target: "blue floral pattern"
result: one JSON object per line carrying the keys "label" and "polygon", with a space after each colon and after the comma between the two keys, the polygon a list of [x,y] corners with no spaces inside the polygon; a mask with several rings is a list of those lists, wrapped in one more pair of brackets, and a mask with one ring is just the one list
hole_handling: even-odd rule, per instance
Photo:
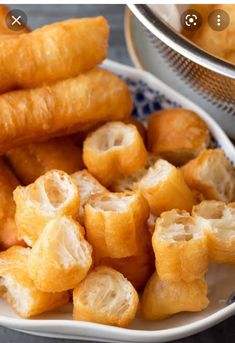
{"label": "blue floral pattern", "polygon": [[138,117],[142,122],[146,121],[146,117],[155,112],[162,109],[172,107],[181,107],[179,104],[169,99],[163,94],[158,91],[154,90],[149,87],[147,83],[146,83],[141,80],[135,81],[129,78],[123,78],[128,85],[131,91],[133,96],[134,104],[133,115]]}

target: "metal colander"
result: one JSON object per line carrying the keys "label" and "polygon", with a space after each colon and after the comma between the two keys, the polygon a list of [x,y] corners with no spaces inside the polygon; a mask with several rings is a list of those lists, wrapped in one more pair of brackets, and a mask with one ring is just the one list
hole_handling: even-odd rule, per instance
{"label": "metal colander", "polygon": [[235,66],[223,60],[209,54],[192,43],[171,27],[161,18],[151,11],[147,5],[131,5],[132,12],[138,17],[148,30],[148,33],[152,42],[157,50],[164,58],[167,62],[170,68],[172,68],[187,85],[191,87],[210,102],[227,113],[231,114],[235,114]]}

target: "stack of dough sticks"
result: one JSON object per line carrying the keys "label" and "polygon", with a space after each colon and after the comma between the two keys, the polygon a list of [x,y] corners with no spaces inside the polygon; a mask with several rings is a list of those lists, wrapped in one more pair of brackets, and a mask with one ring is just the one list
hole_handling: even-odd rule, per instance
{"label": "stack of dough sticks", "polygon": [[0,246],[7,247],[16,243],[16,227],[14,218],[15,208],[12,193],[15,187],[20,183],[26,185],[33,182],[40,176],[52,169],[59,169],[71,174],[83,168],[82,154],[81,150],[68,135],[93,128],[101,123],[112,120],[128,120],[132,109],[132,101],[130,93],[125,83],[112,73],[97,67],[107,57],[109,32],[109,26],[104,17],[78,19],[74,19],[46,26],[31,32],[29,28],[16,32],[8,29],[5,19],[9,10],[6,6],[0,5],[0,109],[1,113],[0,122],[1,135],[0,140],[0,153],[5,154],[7,160],[1,159],[1,181],[6,187],[1,187],[0,196],[8,204],[7,219],[5,215],[0,216]]}

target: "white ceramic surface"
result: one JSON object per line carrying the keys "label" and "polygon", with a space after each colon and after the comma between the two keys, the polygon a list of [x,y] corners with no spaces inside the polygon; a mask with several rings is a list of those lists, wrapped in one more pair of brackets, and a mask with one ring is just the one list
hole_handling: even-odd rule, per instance
{"label": "white ceramic surface", "polygon": [[[127,46],[131,58],[135,66],[139,69],[145,70],[151,73],[168,85],[169,85],[182,94],[197,104],[213,117],[231,138],[235,139],[235,116],[227,113],[216,107],[216,105],[209,102],[190,87],[172,70],[162,56],[158,54],[149,36],[145,27],[135,15],[127,7],[125,15],[124,27]],[[157,10],[157,7],[163,5],[154,5],[154,9]],[[129,6],[133,11],[134,7]]]}
{"label": "white ceramic surface", "polygon": [[[226,303],[227,299],[235,290],[235,268],[226,266],[212,265],[210,268],[207,278],[209,286],[209,293],[210,305],[204,311],[196,313],[182,313],[174,316],[166,320],[155,322],[146,322],[139,317],[126,329],[84,322],[71,321],[71,305],[66,306],[55,312],[48,313],[30,320],[21,319],[16,315],[12,309],[4,300],[0,300],[0,325],[16,330],[25,332],[40,336],[51,337],[76,339],[115,342],[165,342],[194,334],[212,326],[229,317],[235,314],[235,303],[228,305]],[[228,158],[235,163],[235,151],[234,147],[221,129],[211,117],[206,114],[203,110],[181,95],[174,91],[150,74],[146,72],[121,65],[110,61],[105,61],[105,67],[126,78],[134,94],[142,89],[145,93],[146,98],[158,100],[161,106],[166,107],[179,105],[196,111],[206,122],[215,140],[220,147],[223,148]]]}

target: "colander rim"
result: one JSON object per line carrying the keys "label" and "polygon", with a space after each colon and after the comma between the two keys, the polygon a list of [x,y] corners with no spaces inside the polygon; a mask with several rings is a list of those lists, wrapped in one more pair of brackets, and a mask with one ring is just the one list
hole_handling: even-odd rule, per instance
{"label": "colander rim", "polygon": [[202,49],[195,45],[186,38],[181,35],[169,25],[159,16],[152,11],[147,5],[143,4],[129,4],[128,6],[131,11],[152,34],[159,39],[168,46],[186,58],[199,65],[214,72],[223,76],[231,79],[235,79],[235,65],[211,55]]}

